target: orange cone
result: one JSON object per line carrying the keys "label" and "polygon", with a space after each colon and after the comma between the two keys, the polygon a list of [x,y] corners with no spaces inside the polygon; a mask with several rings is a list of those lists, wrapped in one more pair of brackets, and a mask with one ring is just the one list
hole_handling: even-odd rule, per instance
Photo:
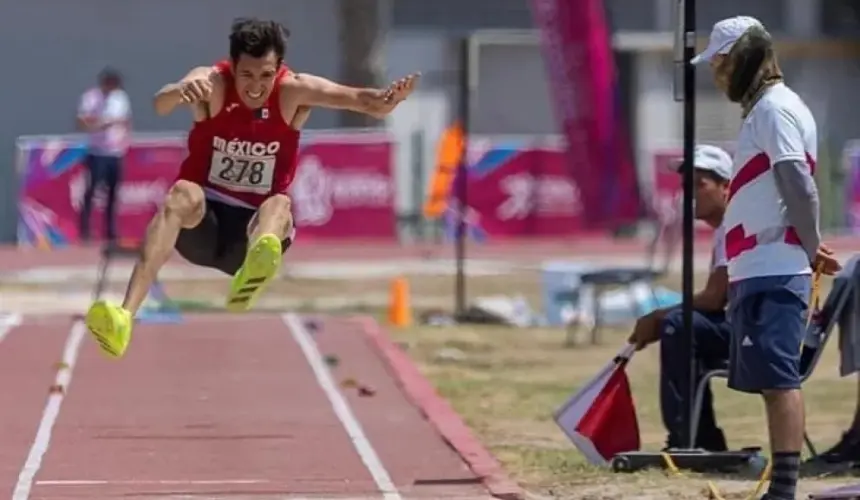
{"label": "orange cone", "polygon": [[408,281],[403,277],[398,277],[392,282],[391,289],[391,295],[389,307],[389,323],[394,326],[399,327],[405,327],[411,325],[412,321],[412,315],[409,297]]}

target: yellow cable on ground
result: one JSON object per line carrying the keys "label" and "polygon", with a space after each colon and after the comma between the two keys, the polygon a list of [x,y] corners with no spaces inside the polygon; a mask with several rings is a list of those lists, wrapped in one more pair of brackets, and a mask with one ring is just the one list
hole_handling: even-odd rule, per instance
{"label": "yellow cable on ground", "polygon": [[[769,460],[767,465],[762,472],[755,488],[747,498],[747,500],[752,500],[757,497],[770,477],[772,466],[772,460]],[[663,452],[661,455],[668,470],[673,474],[679,476],[684,476],[676,465],[671,457],[668,453]],[[713,500],[726,500],[721,495],[717,487],[714,482],[709,480],[707,483],[709,496]]]}

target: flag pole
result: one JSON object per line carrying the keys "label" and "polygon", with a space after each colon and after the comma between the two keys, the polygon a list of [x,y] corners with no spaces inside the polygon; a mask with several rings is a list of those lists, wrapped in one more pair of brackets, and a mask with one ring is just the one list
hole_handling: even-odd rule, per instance
{"label": "flag pole", "polygon": [[455,290],[455,317],[460,321],[464,320],[466,309],[466,273],[465,269],[466,253],[467,225],[466,220],[468,204],[468,146],[470,130],[471,93],[473,85],[472,64],[471,56],[472,48],[471,37],[468,35],[461,39],[461,62],[459,87],[458,116],[462,133],[462,147],[458,167],[458,174],[454,177],[456,181],[454,188],[458,202],[456,213],[455,254],[456,267]]}

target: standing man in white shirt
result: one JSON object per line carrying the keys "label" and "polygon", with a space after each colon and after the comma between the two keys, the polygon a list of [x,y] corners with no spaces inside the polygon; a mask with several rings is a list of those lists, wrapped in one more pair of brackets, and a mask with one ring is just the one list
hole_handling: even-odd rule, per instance
{"label": "standing man in white shirt", "polygon": [[86,160],[88,175],[81,213],[80,226],[81,241],[87,242],[90,238],[90,220],[95,189],[102,185],[107,191],[107,203],[105,209],[105,217],[106,239],[112,243],[116,241],[116,208],[117,196],[122,176],[122,161],[128,149],[131,125],[131,108],[129,99],[122,87],[122,79],[120,73],[108,67],[100,73],[98,86],[84,93],[78,106],[78,127],[88,134],[88,150]]}
{"label": "standing man in white shirt", "polygon": [[739,391],[762,394],[765,402],[773,464],[771,484],[764,498],[770,500],[791,500],[795,498],[804,428],[804,411],[800,385],[800,352],[805,333],[813,266],[826,274],[834,274],[840,267],[829,249],[821,245],[819,229],[819,200],[813,177],[817,155],[817,131],[815,119],[801,98],[786,86],[773,49],[771,37],[759,20],[740,15],[714,24],[707,49],[693,59],[692,63],[710,63],[716,86],[743,109],[743,120],[737,142],[725,221],[729,287],[729,321],[732,326],[732,344],[730,350],[729,387]]}

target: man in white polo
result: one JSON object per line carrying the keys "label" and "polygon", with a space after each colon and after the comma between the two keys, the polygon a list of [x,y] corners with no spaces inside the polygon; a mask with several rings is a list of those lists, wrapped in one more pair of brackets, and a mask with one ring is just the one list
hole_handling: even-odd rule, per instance
{"label": "man in white polo", "polygon": [[80,235],[83,242],[90,241],[90,220],[95,190],[101,185],[107,190],[107,203],[105,207],[105,222],[106,238],[110,243],[117,239],[116,222],[116,206],[122,175],[122,162],[129,145],[131,121],[131,108],[129,99],[122,87],[122,79],[120,73],[108,67],[99,74],[99,85],[82,94],[78,109],[78,127],[88,134],[88,149],[86,158],[87,180],[80,220]]}
{"label": "man in white polo", "polygon": [[729,386],[735,390],[762,394],[765,402],[773,461],[772,479],[765,499],[794,500],[804,426],[804,412],[800,384],[800,349],[804,338],[813,266],[830,275],[840,269],[831,252],[820,244],[818,195],[813,176],[817,154],[817,131],[815,119],[801,98],[785,84],[774,53],[771,37],[759,21],[751,17],[739,16],[721,21],[714,25],[707,48],[693,59],[693,63],[709,63],[718,89],[743,108],[743,120],[737,142],[725,222],[729,285],[728,319],[732,327],[732,344],[730,350]]}

